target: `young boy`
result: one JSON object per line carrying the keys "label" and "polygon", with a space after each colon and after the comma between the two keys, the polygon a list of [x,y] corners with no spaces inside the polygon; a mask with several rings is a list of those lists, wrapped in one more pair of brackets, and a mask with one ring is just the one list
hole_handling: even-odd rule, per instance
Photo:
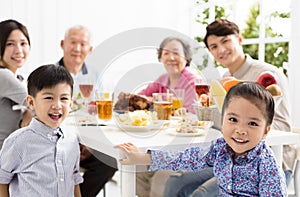
{"label": "young boy", "polygon": [[189,148],[182,152],[171,152],[156,150],[152,150],[145,154],[139,152],[135,146],[129,143],[118,145],[117,147],[124,151],[126,157],[120,160],[120,164],[134,164],[149,165],[149,171],[164,169],[170,169],[175,171],[184,169],[185,170],[199,171],[200,169],[208,167],[213,167],[214,174],[217,178],[219,190],[221,196],[286,196],[286,186],[283,172],[277,164],[272,152],[264,140],[270,129],[274,114],[274,102],[270,93],[263,87],[253,82],[244,82],[233,87],[227,94],[224,103],[222,114],[223,123],[222,128],[223,137],[213,141],[211,146],[208,151],[202,150],[198,147]]}
{"label": "young boy", "polygon": [[72,196],[81,197],[79,185],[83,180],[80,174],[79,167],[79,141],[75,134],[62,131],[59,127],[68,114],[72,104],[73,81],[72,77],[67,70],[63,67],[52,65],[45,65],[38,68],[31,73],[28,79],[28,95],[26,100],[30,108],[35,111],[36,116],[27,127],[15,131],[5,140],[0,153],[0,197],[26,196],[35,197]]}

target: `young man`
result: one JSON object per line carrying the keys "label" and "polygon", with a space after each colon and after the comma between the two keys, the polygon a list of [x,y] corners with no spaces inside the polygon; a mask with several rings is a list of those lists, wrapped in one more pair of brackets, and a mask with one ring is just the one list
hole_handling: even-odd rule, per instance
{"label": "young man", "polygon": [[[61,42],[61,47],[64,53],[63,57],[59,60],[58,64],[66,68],[71,74],[74,80],[74,97],[76,98],[79,93],[79,83],[87,80],[91,83],[96,84],[98,76],[97,72],[92,69],[93,68],[87,66],[84,61],[88,55],[92,52],[93,48],[90,43],[91,41],[91,34],[87,28],[83,26],[78,25],[70,28],[66,31],[64,39]],[[84,168],[85,172],[83,176],[84,182],[80,186],[81,192],[83,197],[96,197],[100,190],[104,187],[105,183],[111,179],[115,172],[117,167],[116,160],[110,157],[100,153],[85,146],[80,145],[81,152],[80,167]]]}
{"label": "young man", "polygon": [[28,95],[26,99],[28,106],[35,111],[36,117],[30,122],[29,126],[19,129],[14,132],[5,140],[0,153],[0,197],[35,196],[70,196],[81,197],[79,185],[83,180],[80,174],[79,167],[79,159],[80,153],[78,143],[78,137],[73,133],[69,131],[62,131],[59,126],[67,116],[72,105],[73,79],[66,69],[52,65],[45,65],[38,68],[31,73],[28,79]]}
{"label": "young man", "polygon": [[[271,71],[276,76],[277,84],[282,88],[283,98],[275,113],[272,128],[289,132],[291,131],[290,113],[288,103],[289,99],[288,86],[288,81],[286,77],[279,69],[272,65],[252,59],[250,56],[245,54],[242,47],[242,43],[243,39],[240,33],[239,27],[234,23],[225,19],[218,19],[207,26],[206,30],[207,32],[204,41],[205,45],[213,56],[215,60],[227,68],[228,70],[223,77],[232,76],[238,79],[249,81],[255,81],[262,72],[267,71]],[[198,197],[203,196],[207,196],[217,189],[216,179],[212,177],[207,184],[202,180],[201,184],[193,181],[198,178],[200,181],[202,175],[201,172],[194,173],[188,172],[182,174],[181,178],[175,177],[170,177],[166,183],[165,196],[173,196],[181,192],[191,194]],[[287,185],[289,183],[295,156],[295,150],[289,146],[285,146],[283,155],[284,159],[283,168],[285,171]],[[217,196],[214,193],[212,196]]]}

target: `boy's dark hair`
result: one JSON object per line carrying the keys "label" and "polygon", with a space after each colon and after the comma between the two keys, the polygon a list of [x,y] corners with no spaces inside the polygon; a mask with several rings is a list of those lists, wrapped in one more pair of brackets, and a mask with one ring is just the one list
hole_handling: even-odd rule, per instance
{"label": "boy's dark hair", "polygon": [[216,19],[215,21],[210,24],[206,27],[206,34],[204,38],[204,42],[207,48],[208,48],[207,38],[211,35],[220,36],[225,36],[235,34],[235,35],[239,35],[240,31],[238,26],[234,23],[225,19]]}
{"label": "boy's dark hair", "polygon": [[50,88],[60,83],[67,83],[71,88],[71,97],[73,93],[73,83],[74,85],[73,79],[69,72],[62,66],[55,65],[53,64],[48,64],[50,65],[45,65],[41,66],[36,69],[29,75],[27,83],[28,94],[34,97],[35,97],[38,92],[45,88]]}
{"label": "boy's dark hair", "polygon": [[243,82],[234,86],[230,89],[226,95],[223,106],[222,113],[222,117],[224,116],[224,112],[225,110],[228,106],[231,101],[231,99],[236,97],[240,97],[252,102],[257,108],[261,110],[262,113],[266,120],[267,125],[271,125],[273,120],[274,114],[274,102],[273,98],[271,94],[266,88],[255,82]]}
{"label": "boy's dark hair", "polygon": [[160,61],[162,55],[162,51],[164,50],[165,45],[174,40],[178,41],[179,42],[180,42],[183,47],[184,52],[186,60],[187,60],[187,62],[185,66],[189,66],[191,61],[192,61],[192,52],[190,46],[187,42],[182,39],[175,37],[168,37],[164,39],[161,43],[159,48],[157,52],[158,54],[158,60]]}
{"label": "boy's dark hair", "polygon": [[0,23],[0,58],[2,59],[4,54],[6,43],[9,36],[12,31],[16,30],[20,30],[24,35],[27,38],[29,46],[30,46],[30,40],[28,32],[26,27],[22,24],[15,20],[9,19],[10,20],[5,20],[1,22]]}

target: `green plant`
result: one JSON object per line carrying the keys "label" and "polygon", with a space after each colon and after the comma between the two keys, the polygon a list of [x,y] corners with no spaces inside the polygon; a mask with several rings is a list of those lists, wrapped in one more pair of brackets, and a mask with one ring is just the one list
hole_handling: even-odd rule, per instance
{"label": "green plant", "polygon": [[[265,45],[265,61],[277,67],[283,67],[283,63],[288,61],[288,42],[283,42],[281,43],[269,43]],[[257,19],[260,15],[260,3],[258,2],[252,6],[249,10],[249,16],[246,22],[246,27],[241,31],[242,35],[245,39],[250,38],[259,38],[259,30],[260,26],[257,21]],[[271,21],[277,18],[289,18],[291,14],[287,13],[280,13],[276,11],[265,17],[266,24],[266,28],[265,33],[266,31],[266,37],[283,37],[283,35],[279,34],[273,30],[270,25]],[[209,16],[209,8],[206,8],[199,11],[196,17],[196,22],[206,26],[208,24]],[[244,52],[256,59],[258,59],[258,52],[259,48],[258,44],[251,44],[247,45],[243,45]],[[228,14],[226,12],[225,8],[219,6],[215,6],[215,18],[221,18],[223,17],[228,18]],[[200,36],[195,36],[195,40],[202,44],[204,38]],[[196,1],[197,6],[204,4],[208,2],[208,0]],[[199,69],[203,68],[203,64],[202,66],[198,66]],[[216,62],[215,64],[217,67],[218,65]],[[286,70],[284,70],[286,75]]]}
{"label": "green plant", "polygon": [[[287,41],[282,43],[271,43],[265,44],[265,61],[277,67],[282,67],[284,62],[288,62],[288,45]],[[260,14],[260,4],[258,3],[256,4],[250,8],[250,12],[249,17],[246,22],[247,26],[242,32],[242,36],[245,38],[258,38],[259,33],[259,29],[260,27],[256,20],[257,18]],[[273,20],[279,17],[282,18],[289,18],[291,14],[287,13],[279,13],[276,11],[267,16],[265,21],[266,21],[265,37],[283,37],[283,35],[276,33],[269,24],[271,23],[271,20]],[[258,44],[253,44],[251,45],[245,45],[243,46],[244,52],[249,54],[251,56],[256,59],[258,59],[258,48],[259,48]],[[285,74],[287,74],[285,69]]]}

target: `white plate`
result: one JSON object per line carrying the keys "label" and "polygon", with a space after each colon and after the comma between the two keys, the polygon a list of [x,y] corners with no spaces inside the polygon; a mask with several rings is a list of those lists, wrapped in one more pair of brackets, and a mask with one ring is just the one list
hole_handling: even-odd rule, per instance
{"label": "white plate", "polygon": [[204,124],[203,126],[193,126],[194,128],[203,129],[208,129],[212,127],[214,123],[213,121],[200,121],[205,123]]}
{"label": "white plate", "polygon": [[186,137],[192,137],[204,135],[208,132],[207,131],[203,129],[197,129],[197,132],[195,133],[182,133],[176,132],[176,129],[168,129],[166,132],[171,135]]}
{"label": "white plate", "polygon": [[147,126],[135,126],[127,124],[126,123],[122,124],[121,123],[117,125],[120,128],[125,131],[142,132],[146,131],[155,130],[163,129],[164,127],[164,122],[166,121],[158,121],[158,120],[153,123],[152,123]]}
{"label": "white plate", "polygon": [[170,120],[181,120],[182,118],[182,116],[171,116]]}

